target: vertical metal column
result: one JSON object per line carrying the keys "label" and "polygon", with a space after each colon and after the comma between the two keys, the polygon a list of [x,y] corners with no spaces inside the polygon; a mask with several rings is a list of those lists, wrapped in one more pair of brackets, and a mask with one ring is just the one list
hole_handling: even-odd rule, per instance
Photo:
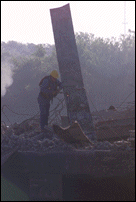
{"label": "vertical metal column", "polygon": [[86,134],[93,134],[94,129],[91,115],[87,98],[86,93],[84,87],[83,81],[80,64],[78,54],[73,27],[69,4],[59,8],[51,9],[50,10],[51,17],[55,42],[58,63],[61,77],[61,81],[63,82],[64,89],[63,89],[66,102],[68,116],[69,118],[70,123],[71,125],[72,121],[77,120]]}

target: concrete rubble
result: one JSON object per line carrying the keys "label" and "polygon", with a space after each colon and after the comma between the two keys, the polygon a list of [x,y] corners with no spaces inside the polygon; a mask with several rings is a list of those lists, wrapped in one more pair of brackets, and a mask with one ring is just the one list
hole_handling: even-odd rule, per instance
{"label": "concrete rubble", "polygon": [[1,155],[5,155],[4,154],[9,152],[13,149],[18,146],[18,151],[26,151],[39,152],[44,153],[42,152],[63,151],[71,151],[76,149],[93,150],[114,150],[118,151],[122,150],[122,151],[126,150],[130,150],[130,151],[134,149],[134,146],[131,145],[131,141],[124,141],[124,140],[111,143],[107,141],[99,142],[95,142],[94,146],[89,145],[85,145],[84,148],[79,145],[74,145],[68,144],[59,139],[51,127],[48,126],[45,130],[45,132],[41,133],[38,121],[30,120],[28,120],[20,124],[16,123],[7,128],[5,124],[1,122]]}

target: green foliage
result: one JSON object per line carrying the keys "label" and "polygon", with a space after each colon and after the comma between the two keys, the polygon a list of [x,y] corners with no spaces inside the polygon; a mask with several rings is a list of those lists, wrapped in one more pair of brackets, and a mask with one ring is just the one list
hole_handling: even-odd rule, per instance
{"label": "green foliage", "polygon": [[135,38],[134,34],[130,34],[125,37],[125,36],[121,35],[118,41],[113,36],[111,39],[95,38],[93,34],[84,33],[80,32],[81,33],[76,33],[76,39],[81,65],[85,71],[86,68],[86,74],[93,69],[94,69],[105,76],[110,76],[117,75],[121,72],[124,67],[124,65],[127,65],[127,69],[132,68],[134,68],[135,64],[134,59],[135,61]]}
{"label": "green foliage", "polygon": [[42,44],[40,44],[36,46],[36,51],[33,55],[40,58],[44,57],[46,53],[45,49],[44,49]]}
{"label": "green foliage", "polygon": [[[89,100],[93,100],[99,110],[101,107],[100,102],[105,102],[109,103],[108,106],[114,105],[114,102],[118,102],[123,99],[123,97],[128,95],[131,89],[131,86],[134,85],[135,79],[135,33],[131,32],[126,36],[121,35],[119,39],[112,37],[111,39],[107,38],[106,39],[98,37],[98,38],[92,34],[80,32],[75,35],[78,50],[82,73],[86,90]],[[43,44],[36,45],[34,44],[26,44],[26,45],[12,41],[7,43],[1,42],[1,62],[8,61],[14,65],[13,84],[9,88],[7,93],[2,100],[5,104],[9,102],[10,99],[10,105],[17,107],[19,104],[25,108],[30,107],[30,102],[33,106],[33,99],[37,104],[36,97],[38,96],[39,90],[38,84],[43,77],[48,74],[55,69],[59,70],[56,54],[55,45]],[[107,107],[104,104],[103,108]]]}
{"label": "green foliage", "polygon": [[[99,37],[97,38],[92,34],[80,32],[75,34],[77,46],[82,69],[86,75],[91,74],[92,70],[96,71],[100,74],[109,77],[117,75],[121,74],[125,67],[125,71],[133,71],[135,64],[135,33],[130,32],[127,36],[121,35],[118,41],[115,37],[104,39]],[[59,70],[57,60],[55,47],[54,45],[44,44],[35,45],[33,44],[29,44],[25,45],[14,41],[11,41],[7,43],[2,42],[1,47],[2,45],[2,52],[1,54],[2,60],[6,60],[8,58],[12,58],[12,62],[16,69],[21,69],[25,68],[26,69],[28,68],[35,72],[34,74],[38,72],[45,73],[51,70],[55,69]],[[18,51],[20,51],[19,55],[13,53]],[[26,53],[30,53],[26,55],[21,53],[21,51]]]}

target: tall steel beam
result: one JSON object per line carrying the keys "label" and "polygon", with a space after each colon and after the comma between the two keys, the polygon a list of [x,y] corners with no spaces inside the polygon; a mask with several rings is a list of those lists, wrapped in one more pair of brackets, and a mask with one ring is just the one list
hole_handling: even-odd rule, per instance
{"label": "tall steel beam", "polygon": [[91,134],[88,136],[92,137],[92,136],[94,129],[92,118],[86,94],[84,87],[81,69],[78,53],[76,43],[73,26],[69,4],[65,4],[67,5],[58,8],[52,9],[50,9],[51,18],[52,22],[54,36],[57,55],[57,59],[58,61],[61,78],[62,83],[63,82],[64,89],[64,94],[66,102],[68,116],[71,124],[73,120],[77,120],[86,134]]}

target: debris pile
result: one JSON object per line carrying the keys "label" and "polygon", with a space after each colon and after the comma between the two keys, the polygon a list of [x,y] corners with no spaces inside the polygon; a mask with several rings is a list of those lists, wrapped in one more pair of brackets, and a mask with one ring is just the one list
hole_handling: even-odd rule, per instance
{"label": "debris pile", "polygon": [[20,126],[17,124],[15,124],[11,126],[7,129],[8,128],[3,129],[3,134],[1,140],[1,154],[3,155],[11,150],[15,147],[19,145],[18,151],[25,151],[42,152],[51,151],[68,150],[66,149],[71,150],[73,149],[72,145],[68,145],[58,138],[51,127],[47,127],[44,132],[41,133],[39,128],[38,128],[36,124],[32,124],[26,123],[25,122],[24,127]]}
{"label": "debris pile", "polygon": [[[58,137],[54,132],[52,128],[53,127],[46,127],[45,131],[41,133],[40,130],[38,122],[34,121],[27,121],[20,125],[19,125],[15,123],[8,128],[3,124],[1,124],[1,154],[4,155],[4,154],[9,152],[13,149],[18,146],[18,151],[22,151],[42,152],[40,153],[51,151],[49,152],[56,151],[63,151],[70,150],[81,149],[81,145],[68,144],[63,141],[60,139]],[[93,146],[89,145],[85,145],[83,149],[83,146],[82,149],[87,150],[117,150],[115,151],[124,150],[133,150],[133,148],[131,144],[131,141],[127,141],[121,140],[123,141],[119,141],[112,143],[111,143],[107,141],[102,142],[98,142],[96,141]]]}
{"label": "debris pile", "polygon": [[131,143],[129,141],[125,141],[123,140],[121,141],[117,141],[113,143],[111,143],[108,141],[101,142],[97,142],[94,146],[94,149],[99,150],[110,150],[119,151],[132,150]]}

